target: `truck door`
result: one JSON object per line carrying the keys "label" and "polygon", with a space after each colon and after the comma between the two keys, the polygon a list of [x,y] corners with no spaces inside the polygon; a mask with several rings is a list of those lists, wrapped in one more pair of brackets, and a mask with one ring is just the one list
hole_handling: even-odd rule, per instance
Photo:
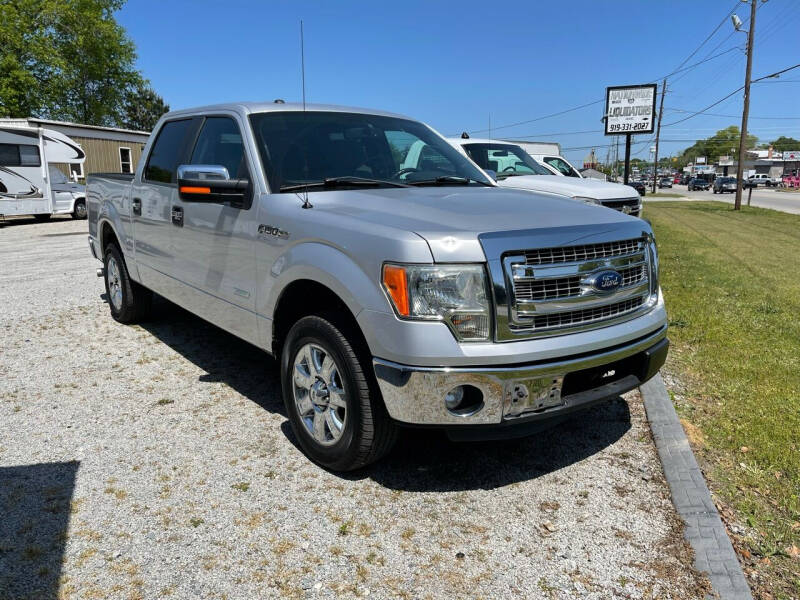
{"label": "truck door", "polygon": [[[241,337],[256,342],[255,291],[255,260],[253,244],[257,234],[256,209],[253,205],[235,206],[228,202],[200,202],[184,201],[177,197],[172,202],[172,213],[181,215],[182,223],[173,223],[175,277],[181,281],[183,292],[182,301],[195,312]],[[233,116],[219,116],[205,117],[186,164],[224,166],[231,178],[250,179],[253,171],[243,144],[240,125]]]}
{"label": "truck door", "polygon": [[143,167],[138,170],[132,185],[130,202],[134,244],[134,256],[140,279],[143,284],[169,298],[173,298],[177,291],[173,278],[174,272],[172,238],[172,206],[177,198],[177,166],[184,157],[188,143],[199,124],[199,120],[188,118],[165,122],[159,131]]}

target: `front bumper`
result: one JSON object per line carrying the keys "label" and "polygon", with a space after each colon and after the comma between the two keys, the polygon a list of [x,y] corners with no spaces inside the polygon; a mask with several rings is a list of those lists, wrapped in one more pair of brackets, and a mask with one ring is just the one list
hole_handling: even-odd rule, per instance
{"label": "front bumper", "polygon": [[[598,352],[568,357],[557,361],[540,361],[530,364],[505,367],[415,367],[378,359],[373,360],[375,373],[389,414],[395,420],[408,424],[442,426],[463,431],[477,428],[487,430],[480,437],[511,437],[515,435],[509,428],[549,420],[634,389],[655,375],[666,360],[668,343],[665,326],[634,341]],[[454,388],[461,385],[473,386],[482,392],[481,408],[468,416],[452,413],[445,407],[444,396]]]}
{"label": "front bumper", "polygon": [[102,260],[101,259],[96,248],[96,246],[94,238],[90,235],[88,237],[88,243],[90,250],[91,253],[94,258],[98,260]]}

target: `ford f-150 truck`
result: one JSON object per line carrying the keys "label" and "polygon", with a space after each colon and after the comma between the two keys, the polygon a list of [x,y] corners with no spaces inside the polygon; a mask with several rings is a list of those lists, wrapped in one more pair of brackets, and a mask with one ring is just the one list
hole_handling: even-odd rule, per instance
{"label": "ford f-150 truck", "polygon": [[[618,212],[548,195],[531,202],[532,193],[500,188],[432,128],[400,115],[340,107],[250,103],[222,105],[171,112],[160,118],[134,175],[90,175],[88,179],[89,247],[100,261],[112,317],[123,324],[145,318],[154,292],[279,358],[286,412],[299,442],[309,458],[333,470],[350,470],[380,458],[391,447],[399,425],[439,427],[455,440],[498,439],[528,434],[573,412],[634,388],[657,373],[667,356],[667,318],[658,283],[658,257],[653,233],[647,222]],[[416,167],[403,167],[409,148],[422,141],[426,158]]]}

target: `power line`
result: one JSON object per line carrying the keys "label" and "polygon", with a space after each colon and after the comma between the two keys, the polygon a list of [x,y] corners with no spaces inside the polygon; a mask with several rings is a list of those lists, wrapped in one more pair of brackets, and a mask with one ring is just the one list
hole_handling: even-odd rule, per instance
{"label": "power line", "polygon": [[[750,116],[750,119],[778,120],[800,120],[800,117],[789,117],[785,116],[775,117],[756,117]],[[742,115],[731,115],[715,113],[710,113],[706,112],[705,115],[710,116],[733,118],[738,118]],[[691,111],[682,109],[674,108],[665,108],[665,110],[683,113],[690,113],[694,111]],[[795,81],[800,82],[800,80],[790,80]]]}
{"label": "power line", "polygon": [[[664,127],[670,126],[690,119],[704,113],[709,109],[714,107],[726,100],[746,87],[743,85],[738,88],[724,97],[705,108],[695,112],[684,118],[665,125]],[[781,74],[800,67],[800,63],[761,77],[753,80],[751,83],[755,83],[766,79],[780,76]]]}
{"label": "power line", "polygon": [[[519,122],[498,126],[492,126],[491,131],[509,128],[542,120],[558,116],[584,108],[598,104],[605,101],[605,97],[601,99],[578,106],[554,113]],[[469,133],[481,133],[490,131],[489,129],[484,129],[480,130],[470,130]]]}
{"label": "power line", "polygon": [[[739,4],[738,0],[726,15],[715,28],[682,63],[678,65],[677,69],[670,74],[671,75],[677,73],[679,69],[689,61],[716,33],[734,12]],[[669,75],[665,76],[669,78]]]}

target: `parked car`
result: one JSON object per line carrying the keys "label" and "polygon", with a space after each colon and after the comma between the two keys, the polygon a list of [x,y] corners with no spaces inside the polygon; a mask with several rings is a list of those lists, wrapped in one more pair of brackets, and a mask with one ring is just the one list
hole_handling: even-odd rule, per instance
{"label": "parked car", "polygon": [[718,177],[714,182],[712,189],[713,193],[721,193],[730,192],[735,193],[737,188],[737,181],[735,177]]}
{"label": "parked car", "polygon": [[664,177],[659,180],[658,187],[661,188],[672,188],[673,184],[673,180],[668,177]]}
{"label": "parked car", "polygon": [[679,175],[675,175],[672,180],[674,184],[680,184],[681,182],[681,178]]}
{"label": "parked car", "polygon": [[70,138],[57,131],[26,126],[7,125],[0,128],[0,216],[31,215],[37,220],[46,221],[54,214],[71,214],[73,218],[80,219],[86,218],[85,186],[71,183],[54,164],[82,164],[85,160],[85,154],[79,145]]}
{"label": "parked car", "polygon": [[633,181],[629,181],[628,185],[636,190],[638,194],[642,197],[646,195],[646,186],[644,182],[637,180]]}
{"label": "parked car", "polygon": [[[554,175],[524,151],[519,145],[499,140],[491,140],[451,138],[450,143],[464,154],[478,166],[490,173],[500,187],[505,187],[557,194],[577,201],[598,204],[636,216],[641,216],[641,199],[635,191],[628,186],[586,178],[577,178]],[[403,165],[406,168],[418,168],[423,156],[424,146],[419,142],[410,148]]]}
{"label": "parked car", "polygon": [[[527,434],[566,415],[635,388],[658,372],[667,355],[667,318],[658,284],[658,258],[650,224],[619,212],[554,196],[497,187],[485,173],[428,126],[402,116],[375,111],[310,105],[238,103],[169,112],[158,121],[135,174],[88,175],[89,249],[104,265],[97,273],[104,278],[112,318],[130,324],[146,316],[153,291],[278,358],[286,414],[301,448],[313,460],[332,470],[351,470],[376,460],[390,450],[399,425],[442,427],[453,440],[498,439]],[[420,140],[425,146],[419,167],[402,167],[410,147]]]}
{"label": "parked car", "polygon": [[709,181],[705,179],[701,178],[692,178],[688,183],[688,191],[698,190],[702,190],[707,191],[710,187]]}

